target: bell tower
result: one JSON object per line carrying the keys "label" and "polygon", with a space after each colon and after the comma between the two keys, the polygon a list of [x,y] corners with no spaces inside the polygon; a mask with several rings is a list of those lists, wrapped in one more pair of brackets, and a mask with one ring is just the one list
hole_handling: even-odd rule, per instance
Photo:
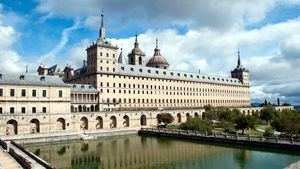
{"label": "bell tower", "polygon": [[117,66],[118,60],[117,53],[118,47],[113,45],[109,42],[105,36],[104,12],[102,9],[101,14],[101,21],[98,38],[97,38],[96,42],[87,47],[86,52],[87,50],[87,68],[86,68],[88,73],[104,73],[102,72],[109,73],[113,73],[117,71]]}
{"label": "bell tower", "polygon": [[136,34],[135,39],[134,47],[131,52],[131,53],[128,54],[128,64],[131,65],[138,65],[142,66],[144,65],[144,61],[145,53],[141,51],[140,47],[139,49],[139,44],[137,39],[137,35]]}

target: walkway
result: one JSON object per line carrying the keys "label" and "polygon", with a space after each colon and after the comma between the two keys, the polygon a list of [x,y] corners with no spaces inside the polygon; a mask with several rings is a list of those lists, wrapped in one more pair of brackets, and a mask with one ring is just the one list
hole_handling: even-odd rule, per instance
{"label": "walkway", "polygon": [[35,160],[30,157],[18,148],[14,146],[14,145],[9,142],[7,142],[8,145],[10,149],[14,149],[17,154],[22,156],[23,157],[31,163],[32,169],[43,169],[46,167],[44,167]]}
{"label": "walkway", "polygon": [[300,169],[300,161],[297,162],[292,164],[285,168],[286,169]]}
{"label": "walkway", "polygon": [[0,169],[22,169],[22,167],[16,162],[14,158],[12,158],[6,151],[5,152],[1,146],[0,148]]}
{"label": "walkway", "polygon": [[255,137],[235,135],[225,134],[218,134],[214,133],[212,134],[195,132],[195,131],[173,130],[164,129],[150,128],[141,128],[141,130],[139,130],[139,134],[159,136],[169,137],[182,139],[193,140],[218,143],[238,145],[247,146],[259,147],[264,148],[271,148],[287,150],[296,151],[300,151],[300,140],[286,139],[279,138],[261,137]]}

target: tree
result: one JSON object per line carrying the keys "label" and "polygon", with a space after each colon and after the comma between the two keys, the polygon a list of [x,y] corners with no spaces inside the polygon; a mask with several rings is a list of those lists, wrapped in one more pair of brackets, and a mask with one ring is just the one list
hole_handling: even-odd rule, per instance
{"label": "tree", "polygon": [[160,113],[162,114],[158,114],[157,117],[158,123],[164,123],[166,125],[172,123],[174,120],[173,116],[169,113]]}
{"label": "tree", "polygon": [[273,129],[269,127],[269,128],[266,129],[263,135],[263,136],[268,137],[273,137],[274,135],[274,130]]}
{"label": "tree", "polygon": [[225,121],[232,122],[240,116],[241,112],[237,109],[229,110],[231,109],[226,109],[222,110],[219,114],[219,120],[221,121]]}
{"label": "tree", "polygon": [[285,110],[283,111],[278,113],[278,114],[271,123],[271,126],[277,131],[282,132],[280,133],[285,132],[291,135],[299,133],[300,129],[300,116],[299,112],[292,110]]}
{"label": "tree", "polygon": [[243,115],[239,117],[235,120],[235,128],[238,130],[242,130],[242,134],[244,134],[244,130],[247,129],[255,129],[255,128],[257,122],[256,118],[252,116],[247,116]]}
{"label": "tree", "polygon": [[235,120],[235,128],[238,130],[242,130],[242,134],[244,134],[244,130],[248,128],[248,122],[246,116],[240,116],[239,118]]}
{"label": "tree", "polygon": [[223,129],[223,132],[228,133],[235,133],[236,132],[235,127],[233,123],[234,122],[225,121],[221,121],[221,123],[220,124]]}
{"label": "tree", "polygon": [[209,121],[203,120],[199,118],[188,118],[187,121],[181,124],[180,124],[179,128],[185,130],[196,130],[202,132],[212,132],[213,128],[213,123]]}
{"label": "tree", "polygon": [[268,123],[272,120],[277,112],[275,108],[276,107],[270,106],[265,106],[262,110],[260,116],[261,119],[266,121]]}

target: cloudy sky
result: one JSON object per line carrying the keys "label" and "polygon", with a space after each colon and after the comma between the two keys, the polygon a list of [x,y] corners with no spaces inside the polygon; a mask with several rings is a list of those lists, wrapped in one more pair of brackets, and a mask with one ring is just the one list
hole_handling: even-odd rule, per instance
{"label": "cloudy sky", "polygon": [[229,76],[230,71],[236,66],[237,50],[241,50],[242,65],[250,70],[251,86],[251,95],[253,102],[259,102],[265,99],[275,102],[278,97],[285,101],[296,104],[300,104],[300,0],[189,0],[185,1],[176,0],[83,0],[0,0],[0,72],[23,73],[27,64],[31,73],[35,73],[38,65],[42,63],[48,66],[58,63],[62,69],[66,64],[70,64],[75,68],[81,66],[82,60],[86,58],[85,48],[97,38],[100,21],[100,12],[103,7],[105,11],[105,23],[107,35],[111,42],[123,48],[126,54],[133,48],[134,36],[137,32],[141,48],[147,54],[147,59],[152,56],[155,45],[155,38],[158,37],[161,52],[169,62],[172,69],[176,69],[193,72],[198,72],[199,68],[202,73]]}

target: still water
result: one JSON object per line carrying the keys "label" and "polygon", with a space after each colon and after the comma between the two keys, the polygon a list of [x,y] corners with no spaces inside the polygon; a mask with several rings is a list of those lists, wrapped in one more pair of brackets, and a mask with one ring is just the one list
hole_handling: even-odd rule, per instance
{"label": "still water", "polygon": [[141,168],[150,169],[232,169],[282,169],[290,164],[300,160],[300,154],[296,155],[288,152],[282,152],[266,151],[215,145],[199,143],[190,141],[176,140],[172,139],[132,135],[89,141],[64,142],[52,144],[27,145],[26,148],[37,155],[50,163],[59,169],[143,169]]}

